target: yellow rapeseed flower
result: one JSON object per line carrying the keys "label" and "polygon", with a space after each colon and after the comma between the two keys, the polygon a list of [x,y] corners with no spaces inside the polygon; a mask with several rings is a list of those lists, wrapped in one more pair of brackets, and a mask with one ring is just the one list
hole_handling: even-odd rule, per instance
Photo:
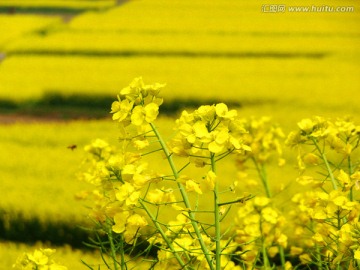
{"label": "yellow rapeseed flower", "polygon": [[337,178],[339,182],[343,187],[345,191],[347,191],[351,189],[352,185],[352,181],[350,177],[347,173],[342,170],[340,170],[338,175]]}
{"label": "yellow rapeseed flower", "polygon": [[125,227],[127,220],[127,219],[130,215],[130,212],[128,211],[123,211],[119,213],[117,213],[114,217],[114,223],[116,223],[112,226],[112,230],[117,233],[121,233],[124,232],[126,227]]}
{"label": "yellow rapeseed flower", "polygon": [[307,264],[311,263],[312,260],[309,254],[303,253],[305,254],[300,255],[299,258],[302,264]]}
{"label": "yellow rapeseed flower", "polygon": [[115,192],[116,199],[121,202],[125,202],[128,206],[132,205],[136,205],[138,201],[140,194],[140,192],[135,190],[134,186],[127,182],[124,183],[124,184],[117,188],[117,189]]}
{"label": "yellow rapeseed flower", "polygon": [[297,124],[300,129],[301,130],[307,134],[309,134],[313,131],[315,124],[311,119],[307,118],[305,119],[303,119]]}
{"label": "yellow rapeseed flower", "polygon": [[318,165],[320,163],[320,159],[319,156],[313,153],[308,153],[304,155],[303,160],[306,164],[311,165]]}
{"label": "yellow rapeseed flower", "polygon": [[205,186],[206,186],[208,190],[213,191],[215,187],[216,175],[213,171],[209,170],[205,178]]}
{"label": "yellow rapeseed flower", "polygon": [[227,119],[233,120],[237,115],[237,111],[235,110],[230,110],[229,112],[227,105],[223,103],[220,103],[215,106],[216,115],[222,118]]}
{"label": "yellow rapeseed flower", "polygon": [[126,99],[122,100],[121,101],[119,97],[119,100],[113,102],[111,108],[111,112],[109,113],[113,113],[112,119],[121,122],[128,118],[128,116],[130,116],[131,111],[133,107],[133,103]]}
{"label": "yellow rapeseed flower", "polygon": [[253,200],[254,205],[261,208],[264,207],[270,203],[270,199],[266,197],[262,196],[256,196]]}
{"label": "yellow rapeseed flower", "polygon": [[290,255],[293,256],[297,256],[303,253],[303,248],[294,246],[291,246],[290,249]]}
{"label": "yellow rapeseed flower", "polygon": [[360,260],[360,248],[358,248],[354,253],[354,259],[356,260]]}
{"label": "yellow rapeseed flower", "polygon": [[266,207],[261,210],[261,215],[264,220],[272,224],[276,224],[277,223],[277,219],[279,215],[273,208],[269,207]]}
{"label": "yellow rapeseed flower", "polygon": [[202,190],[200,188],[199,184],[192,180],[187,180],[185,183],[185,187],[187,192],[195,192],[201,195],[202,194]]}

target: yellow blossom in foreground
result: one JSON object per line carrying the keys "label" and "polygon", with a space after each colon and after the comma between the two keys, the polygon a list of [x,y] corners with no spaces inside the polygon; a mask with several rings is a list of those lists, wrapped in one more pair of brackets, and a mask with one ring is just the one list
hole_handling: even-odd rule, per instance
{"label": "yellow blossom in foreground", "polygon": [[285,266],[285,270],[292,270],[293,268],[292,264],[290,263],[292,262],[286,261]]}
{"label": "yellow blossom in foreground", "polygon": [[143,227],[147,225],[148,224],[145,218],[141,216],[138,214],[132,214],[127,220],[127,226],[134,227]]}
{"label": "yellow blossom in foreground", "polygon": [[278,253],[279,252],[279,248],[276,246],[271,246],[273,247],[269,247],[267,251],[268,251],[268,253],[271,258],[275,257]]}
{"label": "yellow blossom in foreground", "polygon": [[340,170],[338,175],[337,178],[338,180],[342,185],[346,191],[350,189],[352,186],[352,181],[349,175],[342,170]]}
{"label": "yellow blossom in foreground", "polygon": [[128,118],[129,115],[130,117],[131,110],[133,106],[133,102],[131,102],[128,100],[120,100],[120,97],[119,100],[112,103],[111,109],[111,113],[113,113],[112,119],[120,122],[123,121]]}
{"label": "yellow blossom in foreground", "polygon": [[237,111],[235,110],[230,110],[229,112],[227,105],[223,103],[220,103],[215,106],[215,109],[217,116],[221,117],[225,119],[229,119],[233,120],[237,115]]}
{"label": "yellow blossom in foreground", "polygon": [[127,219],[130,215],[130,212],[128,211],[125,211],[118,213],[114,216],[114,220],[115,224],[112,226],[112,230],[117,233],[121,233],[125,231],[125,227],[127,220]]}
{"label": "yellow blossom in foreground", "polygon": [[213,171],[209,170],[205,178],[205,184],[208,190],[213,191],[215,186],[216,176],[216,175]]}
{"label": "yellow blossom in foreground", "polygon": [[118,188],[115,194],[116,194],[116,198],[121,202],[125,201],[126,205],[135,205],[138,201],[139,195],[140,197],[140,192],[135,190],[134,186],[127,182],[126,182]]}
{"label": "yellow blossom in foreground", "polygon": [[270,203],[270,199],[266,197],[260,196],[258,196],[254,198],[254,205],[260,207],[264,207]]}
{"label": "yellow blossom in foreground", "polygon": [[280,234],[280,235],[276,240],[277,243],[284,248],[287,248],[288,242],[288,237],[284,234]]}
{"label": "yellow blossom in foreground", "polygon": [[304,119],[299,122],[298,121],[298,126],[300,129],[301,130],[305,132],[306,133],[311,133],[313,131],[315,124],[311,119],[307,118],[308,119]]}
{"label": "yellow blossom in foreground", "polygon": [[144,124],[151,123],[155,120],[159,112],[159,108],[157,104],[153,103],[149,103],[151,104],[148,104],[144,107],[140,106],[140,105],[135,107],[131,115],[131,123],[135,125],[136,126],[140,126]]}
{"label": "yellow blossom in foreground", "polygon": [[149,141],[146,139],[141,139],[139,140],[134,140],[133,143],[134,147],[139,150],[143,149],[149,146]]}
{"label": "yellow blossom in foreground", "polygon": [[182,156],[196,157],[196,159],[190,159],[191,162],[198,161],[202,158],[208,158],[212,155],[219,155],[234,151],[238,152],[249,151],[249,147],[243,143],[243,135],[245,131],[240,122],[236,119],[237,113],[234,109],[229,111],[225,104],[221,103],[220,104],[209,106],[210,105],[201,106],[191,114],[186,111],[183,111],[180,118],[176,120],[176,127],[177,133],[169,143],[171,151],[176,154]]}
{"label": "yellow blossom in foreground", "polygon": [[358,248],[354,253],[354,259],[359,260],[360,260],[360,248]]}
{"label": "yellow blossom in foreground", "polygon": [[290,254],[291,256],[295,256],[299,255],[303,253],[303,248],[294,246],[291,246],[290,249]]}
{"label": "yellow blossom in foreground", "polygon": [[262,209],[261,214],[264,220],[272,224],[276,224],[277,222],[278,214],[274,209],[270,207],[265,207],[267,208]]}
{"label": "yellow blossom in foreground", "polygon": [[305,253],[305,254],[300,255],[299,258],[302,264],[307,264],[311,263],[312,259],[311,259],[310,255]]}
{"label": "yellow blossom in foreground", "polygon": [[174,193],[172,189],[167,189],[167,190],[163,187],[162,189],[158,189],[152,190],[149,191],[146,197],[146,200],[152,203],[157,204],[164,204],[169,203],[177,201],[176,200]]}
{"label": "yellow blossom in foreground", "polygon": [[192,180],[187,180],[185,184],[186,191],[189,192],[195,192],[199,194],[202,194],[202,190],[200,189],[199,184]]}
{"label": "yellow blossom in foreground", "polygon": [[351,175],[351,178],[354,183],[354,186],[355,190],[360,190],[360,171],[357,171]]}

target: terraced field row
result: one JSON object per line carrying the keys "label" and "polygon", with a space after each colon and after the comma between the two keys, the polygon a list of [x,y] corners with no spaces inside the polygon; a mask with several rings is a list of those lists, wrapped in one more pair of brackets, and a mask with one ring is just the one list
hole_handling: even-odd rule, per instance
{"label": "terraced field row", "polygon": [[[266,102],[279,98],[286,102],[338,104],[337,92],[341,87],[343,104],[354,101],[353,97],[359,87],[357,76],[360,70],[359,59],[360,32],[358,11],[346,13],[294,13],[268,14],[261,11],[261,4],[243,4],[236,1],[209,2],[174,1],[170,7],[165,1],[131,1],[103,12],[86,12],[65,23],[60,18],[18,16],[3,16],[4,26],[15,30],[7,33],[0,44],[3,54],[0,69],[0,98],[14,100],[40,99],[48,93],[102,95],[110,95],[137,76],[143,75],[146,81],[168,82],[170,91],[164,95],[173,100],[177,98],[214,99],[233,99],[243,102]],[[351,0],[342,5],[355,5]]]}

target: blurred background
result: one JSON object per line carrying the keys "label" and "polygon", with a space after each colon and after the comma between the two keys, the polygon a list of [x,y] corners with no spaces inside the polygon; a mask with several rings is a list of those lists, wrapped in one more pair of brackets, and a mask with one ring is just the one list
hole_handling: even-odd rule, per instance
{"label": "blurred background", "polygon": [[[0,187],[3,194],[0,203],[0,254],[5,254],[0,261],[0,269],[7,269],[17,253],[24,248],[21,243],[33,244],[39,241],[78,248],[84,235],[74,224],[83,222],[82,205],[73,198],[85,185],[74,180],[83,156],[82,148],[94,138],[101,137],[116,143],[116,129],[109,119],[110,105],[120,90],[131,82],[133,78],[141,76],[148,85],[156,82],[168,84],[162,94],[164,98],[163,113],[173,117],[181,109],[224,101],[232,107],[237,107],[243,116],[271,116],[286,132],[296,127],[296,122],[303,118],[318,115],[329,117],[350,116],[359,121],[360,75],[360,3],[356,1],[290,1],[285,5],[260,1],[247,2],[236,0],[132,0],[0,0]],[[63,251],[69,262],[78,253]],[[72,270],[78,267],[75,261]]]}

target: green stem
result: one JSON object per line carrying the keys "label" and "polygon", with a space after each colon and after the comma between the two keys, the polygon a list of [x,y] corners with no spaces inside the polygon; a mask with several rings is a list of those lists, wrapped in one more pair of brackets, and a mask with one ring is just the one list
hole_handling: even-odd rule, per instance
{"label": "green stem", "polygon": [[272,196],[269,184],[267,180],[267,175],[266,170],[264,165],[259,165],[259,164],[253,156],[252,159],[252,160],[254,164],[259,176],[261,180],[266,193],[266,196],[269,198],[273,197]]}
{"label": "green stem", "polygon": [[[192,226],[197,237],[202,251],[204,254],[206,260],[211,270],[214,270],[210,253],[208,249],[200,232],[199,225],[198,227],[198,222],[196,222],[194,213],[192,211],[188,211]],[[179,175],[171,155],[165,143],[160,134],[156,128],[154,124],[150,123],[150,125],[158,140],[163,150],[169,164],[173,173],[175,180],[179,179]],[[177,185],[180,191],[182,198],[187,209],[192,209],[191,206],[190,202],[185,189],[183,185],[178,181],[177,180]]]}
{"label": "green stem", "polygon": [[[315,245],[316,254],[315,255],[316,259],[316,263],[318,266],[318,270],[322,270],[322,263],[321,252],[318,244],[316,242]],[[314,232],[314,222],[312,221],[311,220],[310,227],[311,232]]]}
{"label": "green stem", "polygon": [[175,250],[171,242],[168,238],[163,230],[157,221],[157,220],[152,214],[146,206],[142,200],[139,200],[140,203],[152,221],[156,228],[158,230],[166,244],[169,248],[171,251],[171,252],[175,257],[183,269],[187,269],[185,264],[179,255]]}
{"label": "green stem", "polygon": [[[219,196],[218,187],[218,181],[215,181],[214,192],[213,190],[214,196],[214,209],[215,229],[215,236],[216,250],[215,254],[216,270],[220,270],[221,268],[221,241],[220,243],[221,237],[220,216],[219,203],[219,199],[218,194]],[[211,170],[216,174],[215,154],[211,154]]]}
{"label": "green stem", "polygon": [[285,266],[286,262],[285,258],[284,249],[282,246],[279,246],[280,259],[282,267],[283,270],[285,270]]}
{"label": "green stem", "polygon": [[121,241],[120,256],[121,269],[123,270],[126,269],[125,257],[124,250],[124,238],[122,234],[121,236]]}
{"label": "green stem", "polygon": [[270,263],[268,258],[266,249],[265,242],[264,238],[262,238],[262,250],[264,262],[265,269],[270,269]]}
{"label": "green stem", "polygon": [[255,196],[251,195],[248,195],[248,196],[240,198],[235,200],[222,203],[218,203],[218,206],[222,206],[232,204],[240,203],[244,203],[249,200],[253,198]]}
{"label": "green stem", "polygon": [[[350,177],[353,173],[353,171],[351,159],[350,154],[348,157],[348,165],[349,175]],[[349,196],[349,200],[352,201],[354,200],[353,195],[353,187],[350,188]]]}
{"label": "green stem", "polygon": [[[114,270],[117,270],[118,268],[118,263],[116,259],[116,250],[113,239],[112,231],[111,226],[108,229],[107,235],[109,240],[111,252],[111,256],[114,264]],[[125,265],[121,264],[121,269],[124,269]]]}
{"label": "green stem", "polygon": [[325,164],[327,170],[329,174],[332,185],[334,190],[336,190],[338,189],[336,181],[331,168],[328,161],[326,156],[324,152],[322,151],[321,150],[315,138],[311,138],[316,148],[321,156],[321,157]]}

